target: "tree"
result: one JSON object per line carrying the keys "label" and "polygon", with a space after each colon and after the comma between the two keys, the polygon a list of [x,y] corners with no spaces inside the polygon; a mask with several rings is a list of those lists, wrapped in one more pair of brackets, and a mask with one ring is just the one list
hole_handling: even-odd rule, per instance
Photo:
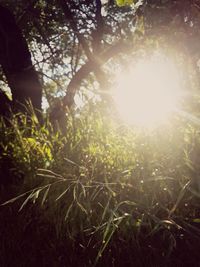
{"label": "tree", "polygon": [[[12,94],[12,102],[7,99],[6,101],[8,107],[11,107],[15,110],[20,111],[24,111],[26,105],[29,100],[32,104],[35,110],[39,111],[41,110],[42,90],[39,78],[34,68],[31,59],[31,55],[27,43],[20,30],[16,23],[15,19],[11,12],[6,8],[0,5],[0,61],[2,68],[4,74],[6,78]],[[0,98],[2,102],[5,102],[5,94],[4,98]]]}
{"label": "tree", "polygon": [[[83,81],[88,78],[88,75],[93,72],[102,89],[108,87],[107,78],[105,72],[102,67],[108,60],[121,52],[126,52],[129,47],[122,41],[122,37],[127,35],[122,33],[122,24],[128,24],[132,19],[133,14],[131,9],[127,5],[126,9],[121,10],[111,1],[103,6],[100,0],[94,1],[47,1],[33,1],[28,5],[22,0],[18,2],[18,9],[14,6],[12,1],[5,1],[5,4],[15,13],[19,25],[20,25],[32,51],[38,71],[45,77],[50,76],[51,79],[59,84],[60,77],[66,77],[66,94],[63,100],[63,104],[70,107],[74,101],[74,97]],[[29,90],[20,94],[19,88],[15,88],[10,80],[10,72],[18,72],[15,70],[8,70],[11,53],[9,58],[5,58],[1,60],[4,73],[5,74],[12,93],[14,102],[19,101],[23,103],[29,98],[32,99],[33,105],[37,108],[41,107],[39,102],[35,102],[39,97],[41,90],[38,90],[38,95],[34,93],[34,90]],[[10,35],[11,40],[15,39],[22,43],[15,49],[21,48],[21,53],[13,53],[18,56],[11,59],[19,63],[19,58],[24,59],[20,61],[22,66],[17,66],[20,70],[32,65],[27,45],[18,28],[18,37]],[[102,16],[102,8],[110,9],[108,19]],[[48,65],[48,71],[52,75],[46,75],[43,67],[40,65],[44,64]],[[117,13],[121,14],[123,18],[119,17],[118,21],[113,20]],[[38,52],[42,55],[43,59],[40,62],[37,60]],[[20,79],[19,74],[15,77],[21,81],[25,78],[22,72]],[[67,60],[71,62],[67,65],[63,62]],[[49,94],[48,89],[45,93],[48,99]],[[12,27],[17,27],[16,23],[13,22]],[[114,39],[109,42],[109,36]],[[9,12],[6,12],[7,16],[11,16]],[[35,70],[31,73],[36,75]],[[58,71],[61,67],[63,71]],[[32,91],[33,95],[30,95]]]}
{"label": "tree", "polygon": [[[61,0],[33,0],[28,3],[24,0],[18,0],[16,4],[9,0],[2,0],[2,5],[10,9],[16,18],[17,24],[11,18],[12,14],[5,12],[12,22],[12,27],[16,28],[16,33],[12,35],[9,29],[7,36],[0,34],[5,42],[1,42],[1,51],[9,50],[8,57],[1,57],[1,63],[13,96],[13,103],[21,102],[25,103],[27,99],[31,99],[34,106],[39,109],[41,108],[41,87],[38,82],[38,76],[34,69],[34,66],[40,75],[44,91],[44,96],[51,105],[55,96],[62,96],[62,104],[69,107],[73,105],[75,96],[80,88],[85,89],[90,88],[92,83],[98,83],[98,93],[105,95],[102,91],[109,87],[112,80],[112,70],[109,66],[110,62],[117,64],[130,61],[130,57],[134,58],[138,51],[149,49],[153,50],[158,46],[167,48],[174,47],[181,57],[186,54],[190,55],[192,64],[195,65],[199,55],[198,45],[199,39],[199,1],[156,1],[152,0],[144,1],[108,1],[92,0],[88,1],[82,0],[69,1]],[[29,90],[22,89],[23,95],[18,87],[14,86],[27,77],[23,69],[30,66],[28,82],[30,82]],[[15,77],[18,81],[13,83],[9,73],[18,73]],[[18,43],[15,47],[15,53],[11,48],[14,38]],[[15,64],[15,68],[9,69],[11,58]],[[10,46],[4,46],[9,37]],[[15,63],[20,61],[20,67]],[[29,48],[32,55],[32,62],[30,55]],[[21,52],[16,53],[19,48]],[[19,31],[19,26],[22,32]]]}

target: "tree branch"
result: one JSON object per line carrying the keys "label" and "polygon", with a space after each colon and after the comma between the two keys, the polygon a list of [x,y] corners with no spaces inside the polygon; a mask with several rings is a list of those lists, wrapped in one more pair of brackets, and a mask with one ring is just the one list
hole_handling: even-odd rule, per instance
{"label": "tree branch", "polygon": [[76,24],[73,17],[72,13],[65,0],[59,0],[59,2],[64,14],[67,21],[69,21],[71,27],[73,31],[76,35],[78,39],[79,42],[83,48],[86,55],[89,60],[94,60],[94,58],[92,52],[91,52],[87,43],[85,40],[84,36],[81,35],[83,34],[80,34]]}
{"label": "tree branch", "polygon": [[[72,29],[77,37],[80,44],[83,48],[88,59],[88,65],[92,65],[94,69],[94,73],[99,83],[101,88],[107,88],[108,86],[106,78],[106,74],[102,71],[101,66],[102,65],[99,61],[99,58],[95,56],[95,53],[99,53],[100,52],[100,48],[102,36],[102,23],[101,6],[101,2],[100,0],[96,0],[95,2],[96,6],[95,14],[96,26],[96,30],[94,31],[93,40],[93,54],[90,50],[89,46],[86,41],[83,35],[79,33],[79,31],[72,14],[70,9],[65,0],[59,0],[61,6],[66,18],[69,22]],[[88,67],[86,62],[86,67],[79,71],[78,72],[75,76],[78,80],[74,82],[74,78],[71,79],[73,80],[69,83],[73,85],[75,83],[79,84],[79,79],[85,71]],[[66,105],[70,106],[73,101],[72,102],[73,95],[76,93],[70,93],[73,91],[70,89],[68,94],[67,92],[65,99]],[[71,88],[71,85],[68,87]],[[68,101],[67,97],[69,97]],[[76,88],[76,86],[73,87]]]}
{"label": "tree branch", "polygon": [[110,59],[120,53],[127,53],[130,51],[131,47],[130,45],[120,42],[119,42],[101,54],[98,61],[94,62],[95,61],[89,61],[84,64],[77,72],[68,85],[66,94],[63,99],[63,104],[64,106],[68,106],[70,108],[73,104],[75,95],[78,90],[83,79],[85,79],[91,72],[95,72],[97,70]]}
{"label": "tree branch", "polygon": [[96,29],[93,34],[93,52],[99,52],[101,48],[101,43],[103,32],[103,20],[101,12],[102,4],[101,5],[101,0],[97,0],[95,1],[96,5],[95,15],[96,25]]}

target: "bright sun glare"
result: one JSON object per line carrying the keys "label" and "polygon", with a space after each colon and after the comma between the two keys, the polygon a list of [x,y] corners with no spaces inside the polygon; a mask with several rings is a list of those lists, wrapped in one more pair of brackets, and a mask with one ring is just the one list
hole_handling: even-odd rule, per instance
{"label": "bright sun glare", "polygon": [[157,126],[169,119],[171,114],[177,109],[181,91],[180,85],[179,74],[175,64],[167,58],[161,55],[157,55],[148,60],[141,60],[135,65],[130,67],[122,74],[117,75],[115,86],[112,93],[120,115],[123,120],[130,124],[145,127],[152,127]]}

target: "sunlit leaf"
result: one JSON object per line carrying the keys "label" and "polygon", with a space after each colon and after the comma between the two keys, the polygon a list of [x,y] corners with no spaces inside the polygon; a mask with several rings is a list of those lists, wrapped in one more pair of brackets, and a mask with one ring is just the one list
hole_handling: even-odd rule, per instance
{"label": "sunlit leaf", "polygon": [[116,0],[116,4],[120,7],[127,5],[130,5],[134,3],[134,0]]}
{"label": "sunlit leaf", "polygon": [[42,199],[41,205],[44,205],[46,199],[48,195],[50,188],[51,185],[49,185],[45,191],[45,192]]}
{"label": "sunlit leaf", "polygon": [[1,206],[2,206],[13,203],[14,202],[26,195],[32,191],[33,190],[26,192],[22,194],[7,201],[1,204]]}

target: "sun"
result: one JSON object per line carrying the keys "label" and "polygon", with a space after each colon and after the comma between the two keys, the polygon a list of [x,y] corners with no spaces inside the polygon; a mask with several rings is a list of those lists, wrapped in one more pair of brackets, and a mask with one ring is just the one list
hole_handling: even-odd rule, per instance
{"label": "sun", "polygon": [[112,92],[112,96],[122,119],[127,123],[144,127],[154,127],[168,120],[172,114],[176,111],[180,100],[181,94],[180,76],[178,70],[173,62],[163,55],[158,54],[153,56],[149,60],[145,59],[138,61],[135,65],[131,64],[123,73],[118,73]]}

